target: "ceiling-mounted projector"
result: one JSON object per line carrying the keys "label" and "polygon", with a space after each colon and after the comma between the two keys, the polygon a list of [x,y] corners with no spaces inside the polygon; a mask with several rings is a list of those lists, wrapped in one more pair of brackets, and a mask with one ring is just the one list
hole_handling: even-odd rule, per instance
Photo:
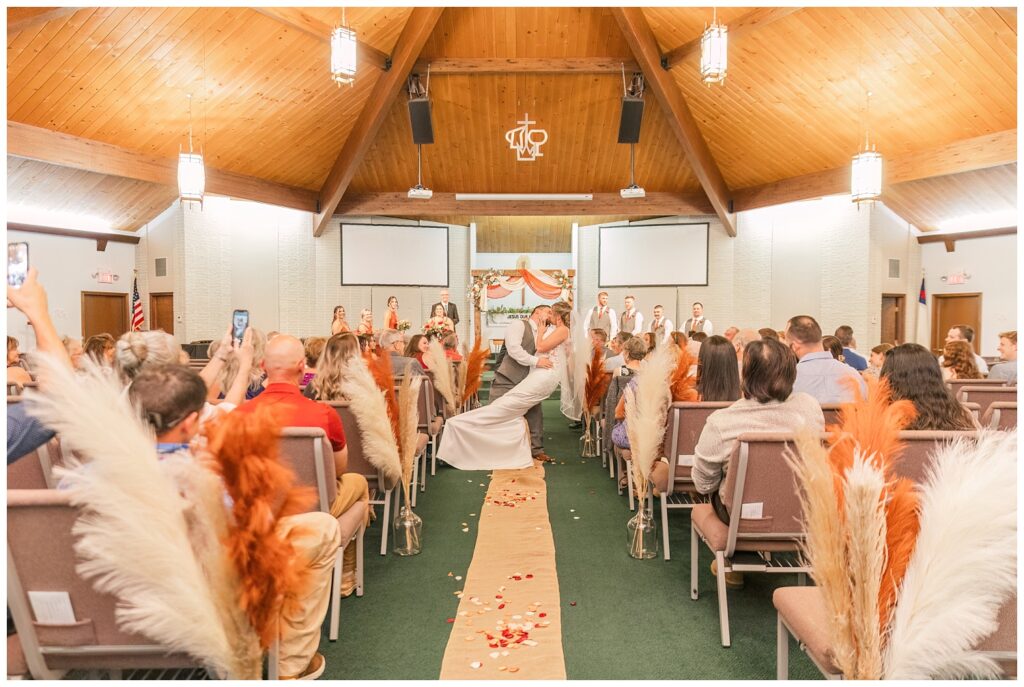
{"label": "ceiling-mounted projector", "polygon": [[645,189],[634,184],[620,190],[620,195],[622,199],[645,198]]}
{"label": "ceiling-mounted projector", "polygon": [[409,189],[408,194],[408,198],[413,199],[431,199],[433,193],[431,189],[421,186],[419,184]]}

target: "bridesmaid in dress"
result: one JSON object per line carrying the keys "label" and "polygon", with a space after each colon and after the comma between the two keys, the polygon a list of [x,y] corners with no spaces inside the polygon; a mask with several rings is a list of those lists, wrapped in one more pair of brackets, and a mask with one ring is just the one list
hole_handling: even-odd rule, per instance
{"label": "bridesmaid in dress", "polygon": [[360,322],[357,328],[357,335],[372,335],[376,332],[373,327],[373,318],[372,311],[368,308],[364,308],[360,313]]}
{"label": "bridesmaid in dress", "polygon": [[351,329],[346,319],[346,313],[344,307],[340,305],[337,305],[334,310],[331,326],[331,334],[334,335],[351,331]]}
{"label": "bridesmaid in dress", "polygon": [[384,329],[389,330],[397,330],[399,321],[398,314],[398,301],[396,296],[390,296],[387,301],[387,311],[384,324]]}

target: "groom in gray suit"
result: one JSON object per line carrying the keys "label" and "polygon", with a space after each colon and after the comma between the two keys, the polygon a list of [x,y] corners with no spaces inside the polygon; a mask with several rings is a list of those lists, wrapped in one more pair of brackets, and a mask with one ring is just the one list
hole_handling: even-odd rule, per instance
{"label": "groom in gray suit", "polygon": [[[544,331],[549,323],[551,314],[550,306],[542,305],[535,308],[527,320],[512,320],[506,328],[504,345],[498,354],[494,368],[495,376],[490,388],[489,403],[499,398],[528,376],[532,367],[551,368],[553,362],[546,356],[536,356],[536,344],[538,335]],[[543,450],[543,422],[542,407],[539,403],[525,413],[531,436],[531,453],[533,458],[545,462],[553,461]]]}

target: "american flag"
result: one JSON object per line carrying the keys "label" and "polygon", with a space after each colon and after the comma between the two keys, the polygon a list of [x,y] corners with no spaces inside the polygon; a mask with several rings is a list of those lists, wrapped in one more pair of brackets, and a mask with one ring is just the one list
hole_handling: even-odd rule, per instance
{"label": "american flag", "polygon": [[137,285],[137,276],[133,281],[132,312],[131,331],[141,331],[144,324],[144,319],[143,308]]}

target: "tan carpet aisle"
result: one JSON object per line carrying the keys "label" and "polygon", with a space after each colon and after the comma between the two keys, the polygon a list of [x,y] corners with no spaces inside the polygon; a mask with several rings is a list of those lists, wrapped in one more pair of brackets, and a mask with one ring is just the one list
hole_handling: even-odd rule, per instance
{"label": "tan carpet aisle", "polygon": [[494,471],[481,512],[478,537],[441,667],[440,679],[566,679],[566,672],[561,638],[560,603],[554,544],[547,508],[547,490],[542,465],[531,468]]}

